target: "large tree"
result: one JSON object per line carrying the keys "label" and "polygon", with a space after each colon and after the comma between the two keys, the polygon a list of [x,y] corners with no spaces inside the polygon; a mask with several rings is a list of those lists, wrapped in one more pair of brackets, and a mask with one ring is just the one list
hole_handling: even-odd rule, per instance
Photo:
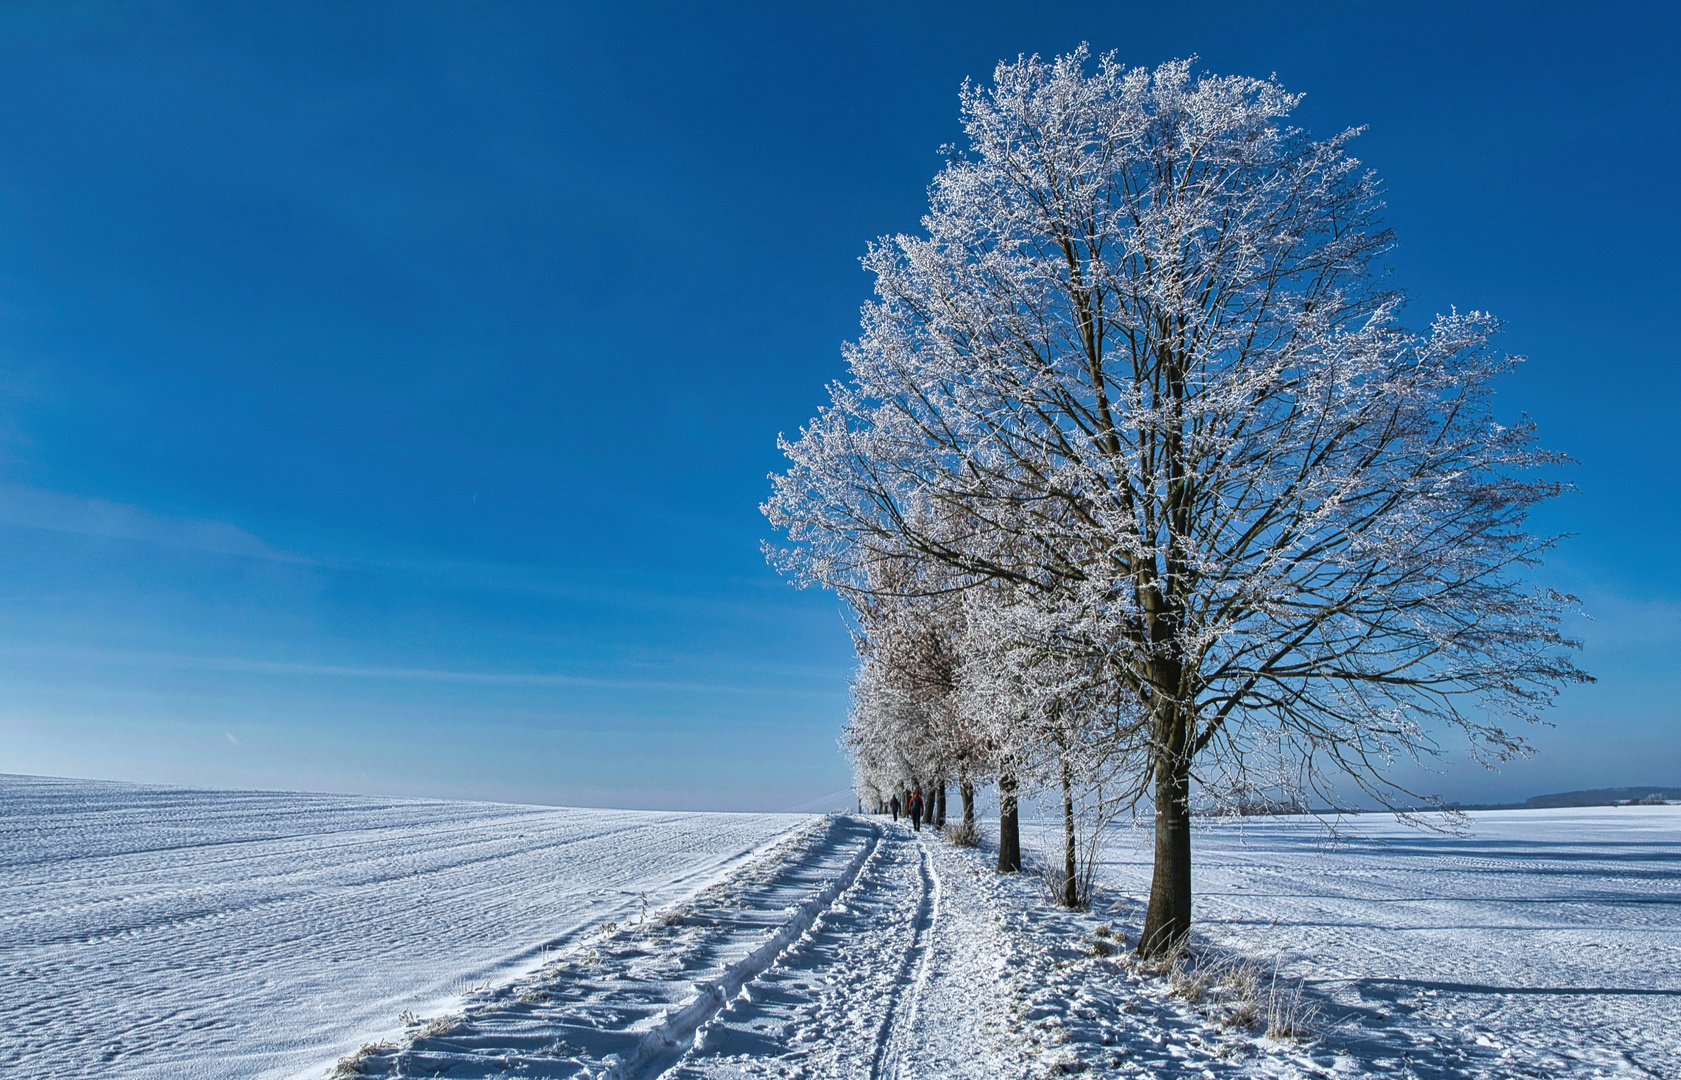
{"label": "large tree", "polygon": [[1421,333],[1399,323],[1402,298],[1375,266],[1390,244],[1375,178],[1348,153],[1354,130],[1319,141],[1283,122],[1299,100],[1273,81],[1194,74],[1184,61],[1134,70],[1079,52],[999,64],[992,86],[966,85],[960,95],[967,142],[933,181],[924,235],[884,238],[865,257],[877,288],[829,406],[784,449],[791,462],[764,510],[792,543],[772,557],[803,579],[855,591],[882,560],[929,560],[963,587],[1009,589],[1039,612],[1064,613],[1061,637],[1074,654],[1099,649],[1145,725],[1140,784],[1155,802],[1155,868],[1140,951],[1163,951],[1189,932],[1191,905],[1190,803],[1193,779],[1212,792],[1286,783],[1313,790],[1341,776],[1389,806],[1414,804],[1385,774],[1398,758],[1439,753],[1444,731],[1457,730],[1478,755],[1499,760],[1525,748],[1511,721],[1533,720],[1561,683],[1582,679],[1559,632],[1560,596],[1524,586],[1523,572],[1552,541],[1525,533],[1526,511],[1560,489],[1532,471],[1560,460],[1537,447],[1529,423],[1497,424],[1490,410],[1491,382],[1516,362],[1487,347],[1497,322],[1477,312],[1439,316]]}

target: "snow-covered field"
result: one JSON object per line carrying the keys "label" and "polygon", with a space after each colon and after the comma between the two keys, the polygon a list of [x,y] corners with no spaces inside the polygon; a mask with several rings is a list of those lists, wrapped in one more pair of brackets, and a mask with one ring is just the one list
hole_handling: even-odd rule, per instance
{"label": "snow-covered field", "polygon": [[[1197,930],[1213,942],[1279,962],[1322,1008],[1322,1038],[1312,1058],[1329,1072],[1387,1076],[1508,1078],[1681,1077],[1681,806],[1474,812],[1464,837],[1424,833],[1377,814],[1343,820],[1341,842],[1330,844],[1318,823],[1288,819],[1250,819],[1200,829],[1194,838]],[[1144,896],[1149,876],[1148,832],[1121,829],[1102,877],[1118,895]]]}
{"label": "snow-covered field", "polygon": [[782,815],[644,813],[286,793],[199,791],[0,775],[0,1076],[163,1078],[319,1077],[334,1060],[367,1040],[401,1031],[400,1012],[434,1015],[453,1006],[474,987],[506,981],[539,966],[554,951],[611,920],[682,899],[719,879],[810,818]]}
{"label": "snow-covered field", "polygon": [[1334,845],[1316,823],[1275,819],[1213,825],[1197,832],[1198,956],[1276,965],[1316,1017],[1305,1040],[1267,1038],[1264,1023],[1235,1022],[1230,996],[1171,993],[1170,980],[1131,961],[1148,873],[1148,833],[1116,829],[1092,912],[1056,909],[1032,874],[997,876],[989,856],[877,818],[628,813],[327,796],[202,792],[0,776],[0,1077],[319,1077],[343,1054],[342,1075],[704,1080],[750,1077],[1192,1077],[1550,1078],[1681,1077],[1681,807],[1477,813],[1468,837],[1422,834],[1377,817],[1350,820]]}
{"label": "snow-covered field", "polygon": [[1200,830],[1200,955],[1228,963],[1247,958],[1283,968],[1279,994],[1306,1024],[1305,1039],[1269,1039],[1265,1023],[1229,1023],[1234,1010],[1214,986],[1196,1002],[1172,994],[1170,980],[1134,964],[1116,939],[1136,940],[1148,868],[1132,830],[1119,830],[1104,872],[1107,887],[1093,912],[1060,911],[1031,874],[1003,877],[990,871],[990,857],[877,819],[835,818],[806,830],[771,858],[648,922],[600,936],[584,954],[563,960],[364,1061],[367,1076],[543,1076],[739,1080],[744,1077],[1033,1078],[1071,1074],[1099,1077],[1392,1077],[1422,1080],[1681,1076],[1681,807],[1477,814],[1469,837],[1422,834],[1383,818],[1355,819],[1335,846],[1316,822],[1270,820]]}

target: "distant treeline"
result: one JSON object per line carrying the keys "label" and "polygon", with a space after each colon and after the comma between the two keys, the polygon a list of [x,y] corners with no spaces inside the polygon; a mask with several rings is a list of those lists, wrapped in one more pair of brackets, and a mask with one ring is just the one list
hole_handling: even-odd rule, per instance
{"label": "distant treeline", "polygon": [[1584,790],[1534,796],[1521,803],[1483,804],[1449,803],[1450,807],[1460,810],[1538,809],[1616,805],[1620,804],[1681,802],[1681,788],[1642,786]]}

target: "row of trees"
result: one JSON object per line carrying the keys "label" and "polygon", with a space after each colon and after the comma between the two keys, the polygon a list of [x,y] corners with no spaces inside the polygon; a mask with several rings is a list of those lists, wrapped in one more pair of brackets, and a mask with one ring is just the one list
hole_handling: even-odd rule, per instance
{"label": "row of trees", "polygon": [[1191,924],[1191,798],[1341,801],[1348,783],[1385,806],[1418,805],[1387,773],[1398,760],[1436,755],[1452,730],[1489,762],[1526,750],[1511,722],[1533,720],[1561,684],[1582,680],[1559,628],[1565,597],[1524,587],[1521,574],[1553,541],[1524,531],[1526,512],[1561,489],[1533,471],[1562,460],[1536,446],[1531,425],[1494,422],[1489,386],[1516,361],[1487,347],[1497,322],[1480,313],[1442,315],[1421,333],[1400,325],[1401,297],[1375,265],[1390,244],[1375,178],[1348,153],[1355,130],[1320,141],[1282,123],[1300,100],[1272,81],[1193,74],[1187,62],[1133,70],[1081,50],[1049,62],[1023,57],[960,93],[967,150],[953,150],[932,185],[924,235],[883,238],[864,257],[877,289],[828,406],[783,449],[791,464],[763,509],[789,541],[769,556],[799,582],[836,589],[856,611],[861,657],[848,736],[862,791],[905,782],[997,783],[1003,815],[1001,867],[1020,866],[1011,816],[1024,783],[1062,791],[1069,822],[1078,803],[1112,807],[1143,799],[1154,813],[1155,863],[1141,952],[1170,949]]}
{"label": "row of trees", "polygon": [[[937,563],[913,567],[902,562],[883,565],[869,592],[855,594],[860,662],[853,684],[852,706],[843,744],[849,749],[860,801],[872,806],[913,788],[931,792],[942,805],[947,787],[955,786],[962,801],[962,828],[974,831],[977,785],[996,783],[1000,818],[999,871],[1021,870],[1019,803],[1022,796],[1053,789],[1061,793],[1064,833],[1059,897],[1071,906],[1083,903],[1087,848],[1097,826],[1136,800],[1138,724],[1112,680],[1101,675],[1101,657],[1075,657],[1064,649],[1046,647],[1023,634],[1022,612],[991,611],[984,606],[1008,598],[1002,590],[954,590],[927,578],[940,572]],[[887,579],[921,570],[925,580]]]}

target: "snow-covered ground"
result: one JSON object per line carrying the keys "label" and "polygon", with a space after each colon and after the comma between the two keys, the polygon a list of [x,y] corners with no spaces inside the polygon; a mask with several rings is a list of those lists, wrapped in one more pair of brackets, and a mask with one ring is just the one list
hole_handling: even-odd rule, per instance
{"label": "snow-covered ground", "polygon": [[193,792],[0,777],[0,1076],[320,1077],[340,1054],[339,1075],[706,1080],[751,1077],[1234,1077],[1303,1080],[1310,1077],[1517,1078],[1681,1077],[1681,807],[1474,813],[1468,837],[1422,834],[1379,817],[1348,820],[1337,844],[1315,823],[1277,819],[1216,824],[1197,832],[1198,949],[1204,964],[1259,960],[1300,986],[1298,1018],[1317,1008],[1307,1039],[1270,1039],[1213,980],[1192,999],[1131,959],[1148,872],[1148,833],[1116,829],[1093,911],[1061,911],[1032,875],[995,875],[990,856],[878,818],[624,813],[278,794]]}
{"label": "snow-covered ground", "polygon": [[1030,882],[994,875],[977,854],[878,819],[836,815],[809,826],[770,858],[643,922],[611,928],[585,948],[504,989],[476,995],[463,1013],[416,1025],[405,1042],[373,1048],[344,1069],[353,1076],[515,1077],[711,1080],[751,1077],[992,1077],[1023,1074],[1009,967],[1012,928],[999,915]]}
{"label": "snow-covered ground", "polygon": [[785,815],[647,813],[283,793],[199,791],[0,775],[0,1076],[163,1078],[319,1077],[332,1062],[364,1041],[400,1032],[399,1013],[435,1015],[456,1006],[473,988],[519,977],[608,920],[630,918],[687,897],[729,874],[810,818]]}
{"label": "snow-covered ground", "polygon": [[[1033,875],[997,876],[989,856],[878,819],[832,818],[809,828],[767,859],[648,921],[602,934],[590,947],[362,1059],[358,1071],[366,1076],[743,1078],[1172,1077],[1580,1078],[1681,1076],[1681,892],[1681,810],[1672,808],[1475,814],[1470,837],[1422,834],[1377,817],[1345,823],[1345,840],[1329,846],[1318,823],[1278,820],[1218,825],[1199,831],[1199,955],[1218,970],[1198,1000],[1186,1000],[1162,972],[1142,969],[1125,952],[1141,921],[1148,835],[1118,829],[1094,911],[1058,910]],[[1218,977],[1247,958],[1284,977],[1265,987],[1304,1026],[1304,1038],[1268,1038],[1265,1014],[1246,1022]]]}
{"label": "snow-covered ground", "polygon": [[[1214,825],[1194,835],[1197,930],[1210,942],[1274,961],[1305,984],[1308,999],[1321,1006],[1321,1039],[1306,1058],[1330,1074],[1458,1078],[1681,1077],[1681,806],[1475,812],[1464,837],[1421,832],[1379,814],[1342,820],[1335,844],[1314,821],[1260,818]],[[1137,920],[1149,877],[1149,833],[1120,828],[1102,875],[1123,919]]]}

